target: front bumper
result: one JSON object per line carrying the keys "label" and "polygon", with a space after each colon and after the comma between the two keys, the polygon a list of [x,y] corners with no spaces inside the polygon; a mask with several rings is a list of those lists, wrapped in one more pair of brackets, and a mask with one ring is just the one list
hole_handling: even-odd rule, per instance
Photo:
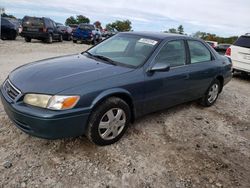
{"label": "front bumper", "polygon": [[86,110],[78,110],[74,109],[62,111],[54,111],[35,107],[29,106],[21,102],[10,102],[5,95],[2,87],[0,93],[2,102],[5,110],[8,116],[14,123],[18,128],[27,133],[34,136],[42,138],[51,139],[56,139],[70,137],[75,137],[83,135],[86,129],[88,120],[89,114]]}

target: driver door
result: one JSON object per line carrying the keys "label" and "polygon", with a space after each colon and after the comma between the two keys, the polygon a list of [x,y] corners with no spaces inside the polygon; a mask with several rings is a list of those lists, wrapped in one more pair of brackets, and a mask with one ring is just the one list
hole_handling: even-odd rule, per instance
{"label": "driver door", "polygon": [[148,113],[162,109],[184,102],[186,98],[185,92],[186,93],[188,89],[188,84],[189,74],[188,70],[186,66],[187,58],[185,44],[184,40],[175,40],[166,43],[161,49],[155,59],[152,67],[158,64],[168,64],[170,68],[168,71],[160,71],[149,72],[145,73],[145,96],[144,109],[144,113]]}

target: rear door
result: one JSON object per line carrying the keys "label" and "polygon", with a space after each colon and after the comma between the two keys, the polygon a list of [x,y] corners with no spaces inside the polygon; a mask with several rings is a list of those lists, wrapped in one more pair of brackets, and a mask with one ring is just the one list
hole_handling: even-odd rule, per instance
{"label": "rear door", "polygon": [[200,41],[196,40],[187,40],[188,49],[189,53],[189,64],[187,67],[189,73],[188,88],[187,96],[189,100],[195,99],[200,97],[205,93],[209,86],[212,81],[217,74],[218,73],[218,69],[217,64],[215,58],[210,51],[207,46]]}
{"label": "rear door", "polygon": [[53,32],[53,36],[57,39],[58,39],[61,32],[57,27],[56,23],[52,20],[50,20],[52,26]]}
{"label": "rear door", "polygon": [[231,57],[233,64],[234,69],[236,69],[244,71],[250,72],[250,36],[241,36],[231,47]]}

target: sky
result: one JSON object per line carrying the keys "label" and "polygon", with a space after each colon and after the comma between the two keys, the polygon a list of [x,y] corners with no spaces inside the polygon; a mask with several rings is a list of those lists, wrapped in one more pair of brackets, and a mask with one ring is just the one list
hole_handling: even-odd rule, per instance
{"label": "sky", "polygon": [[98,20],[105,26],[108,23],[118,20],[122,20],[129,19],[132,23],[132,29],[135,31],[164,31],[182,24],[184,28],[185,33],[192,34],[198,31],[210,32],[225,37],[236,35],[236,36],[250,32],[250,0],[211,0],[207,1],[197,0],[116,0],[70,0],[0,0],[0,7],[4,7],[7,14],[12,14],[21,19],[24,15],[44,17],[49,17],[57,22],[64,23],[67,17],[71,16],[82,15],[89,17],[92,23]]}

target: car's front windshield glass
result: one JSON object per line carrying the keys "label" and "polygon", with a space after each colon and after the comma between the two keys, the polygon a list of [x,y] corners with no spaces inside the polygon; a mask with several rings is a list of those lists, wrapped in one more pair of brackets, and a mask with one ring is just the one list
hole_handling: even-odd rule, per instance
{"label": "car's front windshield glass", "polygon": [[95,56],[103,56],[115,62],[119,65],[119,64],[132,67],[137,67],[143,64],[153,51],[158,43],[159,41],[152,39],[146,37],[126,34],[121,34],[123,35],[116,35],[104,41],[98,45],[88,50],[88,54],[89,53]]}

